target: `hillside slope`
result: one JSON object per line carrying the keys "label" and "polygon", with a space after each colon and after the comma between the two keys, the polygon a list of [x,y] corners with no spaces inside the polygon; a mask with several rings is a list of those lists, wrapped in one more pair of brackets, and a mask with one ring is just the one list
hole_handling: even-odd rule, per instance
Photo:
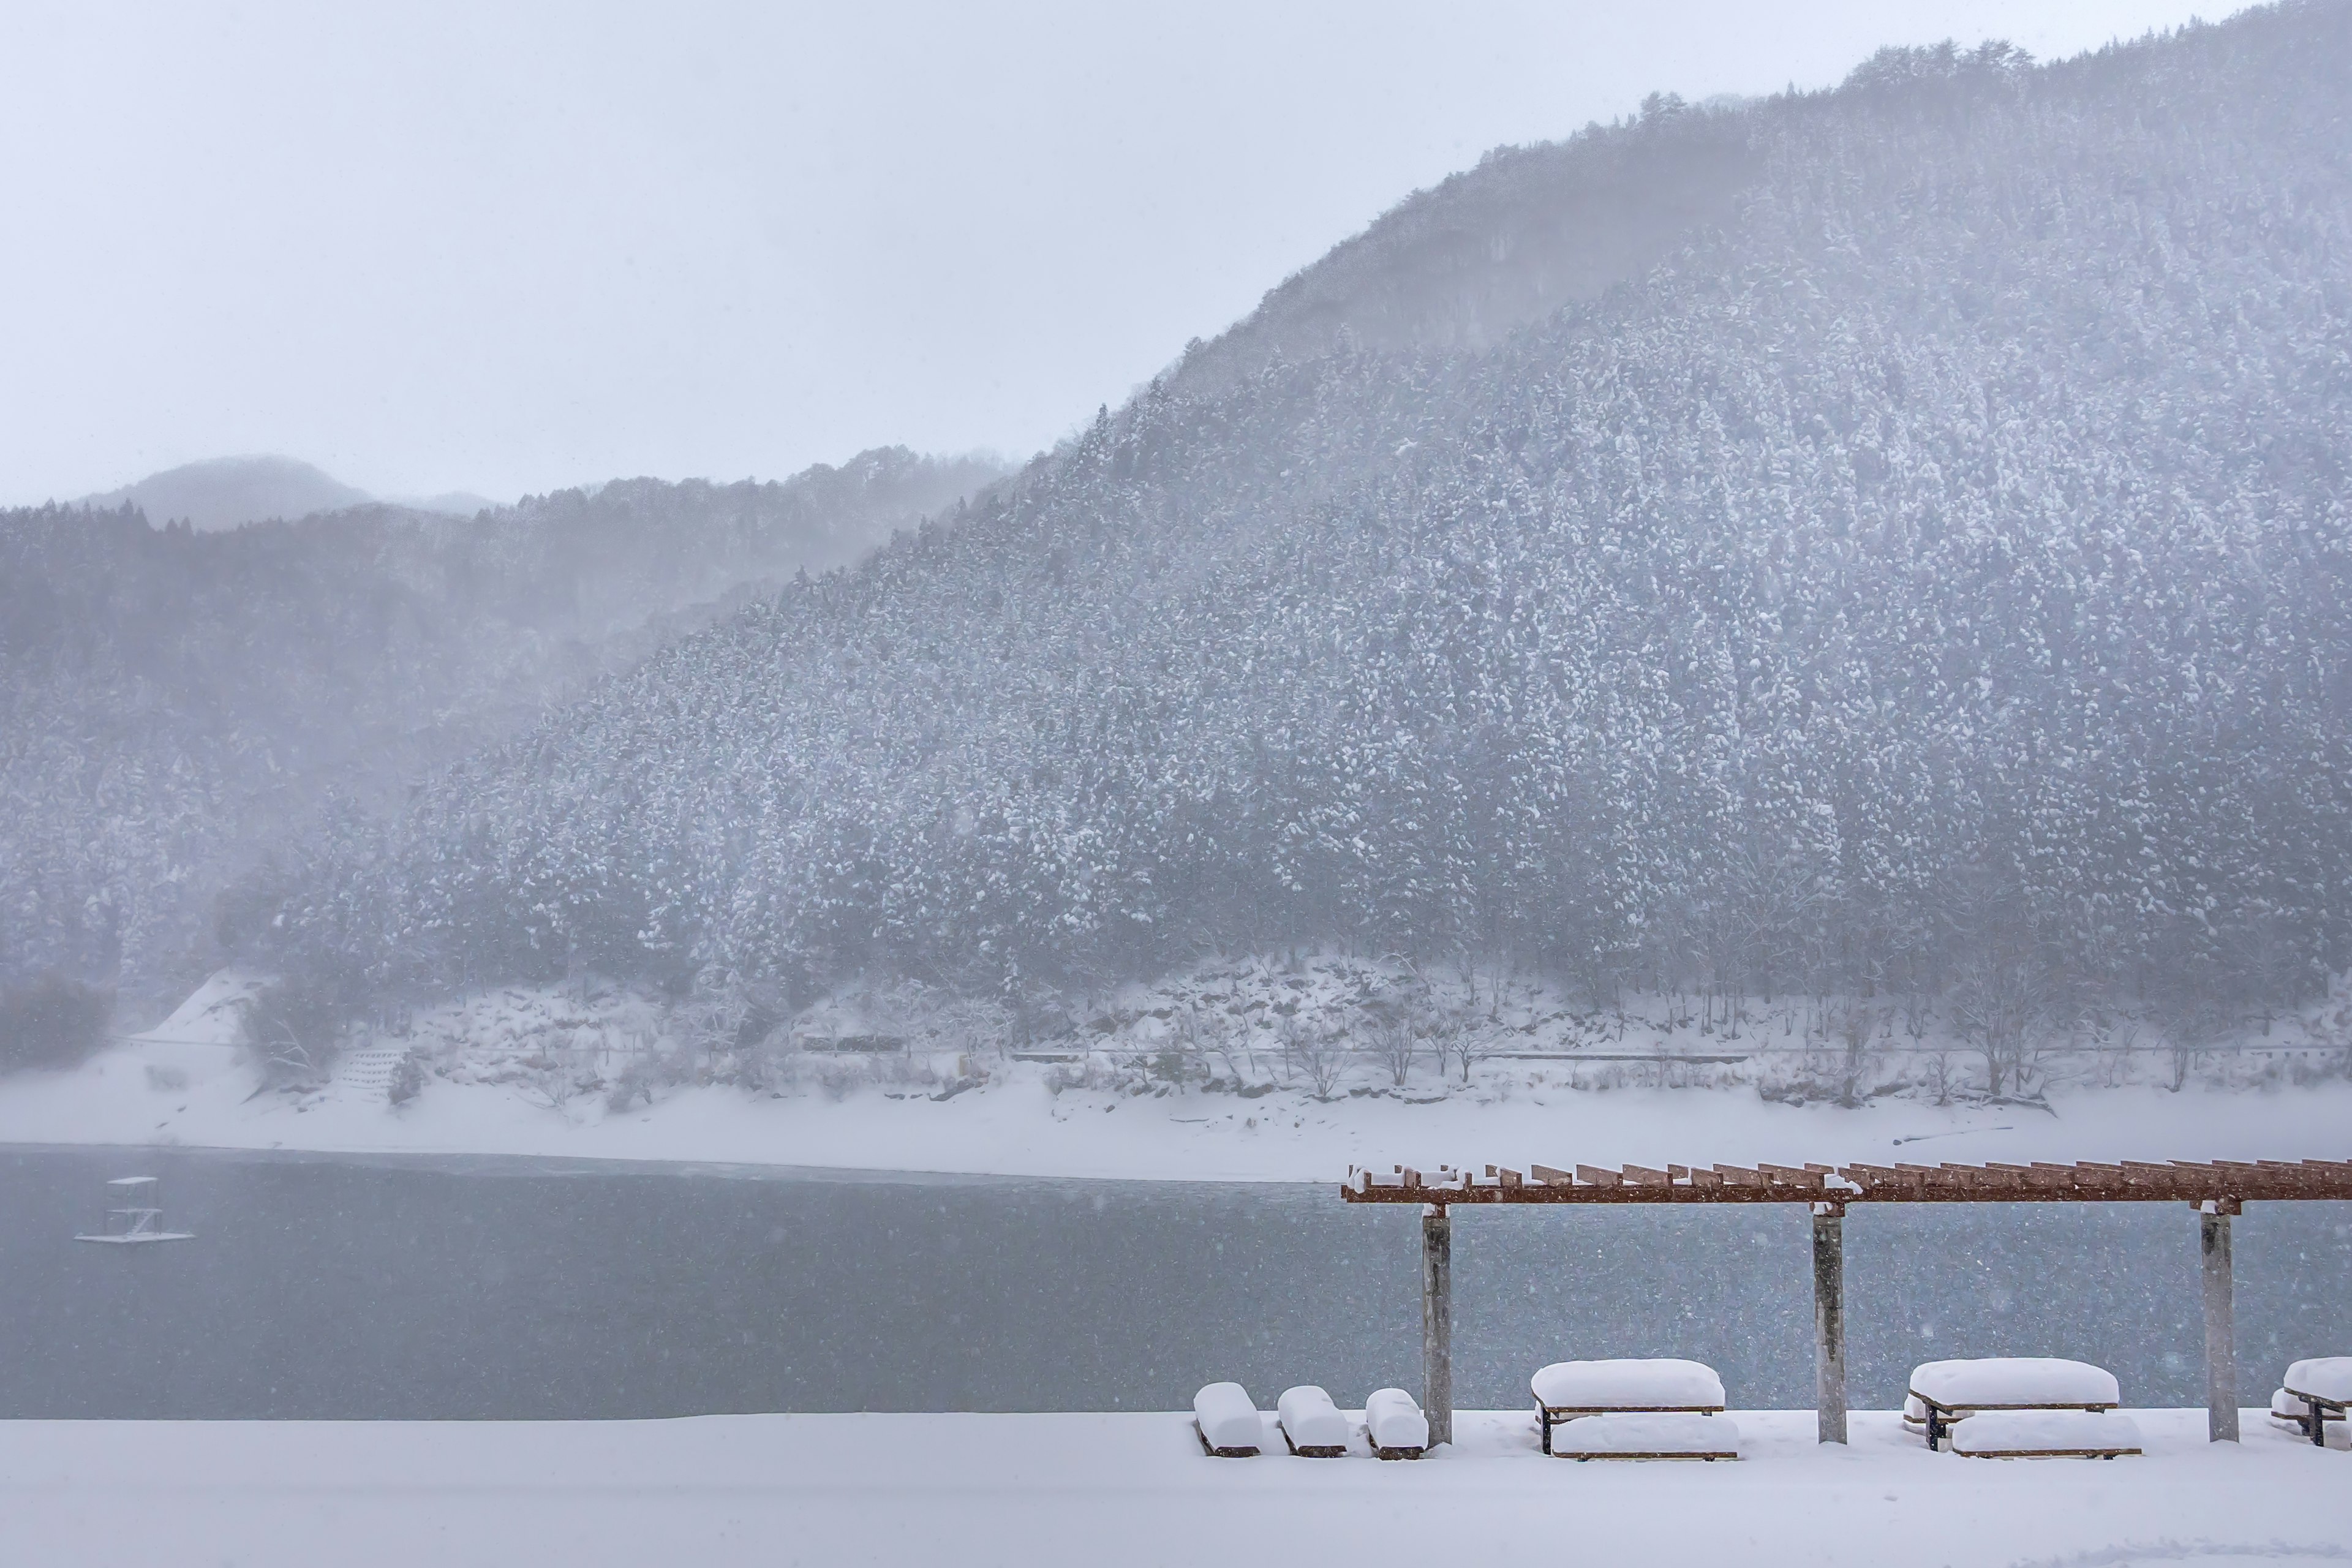
{"label": "hillside slope", "polygon": [[[853,973],[898,973],[1005,996],[1154,972],[1199,952],[1314,942],[1539,968],[1601,995],[1624,986],[1943,994],[1995,1042],[2119,988],[2173,998],[2185,1030],[2263,998],[2310,994],[2346,958],[2352,860],[2352,531],[2345,480],[2352,422],[2352,7],[2294,5],[2041,68],[2004,47],[1883,53],[1836,90],[1706,112],[1658,99],[1641,121],[1494,160],[1413,204],[1274,296],[1261,313],[971,511],[676,645],[517,741],[438,780],[394,824],[353,823],[250,898],[238,941],[358,1000],[592,969],[681,984],[755,976],[803,997]],[[1488,218],[1549,239],[1538,268],[1475,244]],[[1687,172],[1617,230],[1619,193],[1649,168]]]}
{"label": "hillside slope", "polygon": [[995,477],[990,465],[880,450],[777,484],[630,481],[554,494],[461,521],[374,506],[217,532],[152,527],[138,511],[50,508],[0,513],[0,981],[46,970],[170,995],[210,963],[215,895],[262,856],[309,830],[322,802],[342,811],[387,807],[429,769],[525,727],[554,702],[740,603],[755,585],[840,565]]}

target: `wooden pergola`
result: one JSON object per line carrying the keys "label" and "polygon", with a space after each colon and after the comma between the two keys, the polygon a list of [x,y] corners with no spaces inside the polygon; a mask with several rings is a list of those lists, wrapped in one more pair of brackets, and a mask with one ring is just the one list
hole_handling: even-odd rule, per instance
{"label": "wooden pergola", "polygon": [[1811,1211],[1819,1441],[1846,1441],[1843,1219],[1853,1205],[1902,1203],[2058,1202],[2178,1202],[2199,1211],[2210,1438],[2235,1442],[2240,1436],[2233,1337],[2231,1219],[2249,1202],[2352,1199],[2352,1161],[2125,1163],[2111,1164],[1853,1165],[1664,1166],[1485,1168],[1483,1175],[1443,1166],[1430,1174],[1399,1165],[1384,1175],[1352,1168],[1341,1196],[1350,1204],[1419,1205],[1423,1211],[1423,1404],[1433,1443],[1451,1441],[1451,1207],[1459,1205],[1578,1205],[1805,1204]]}

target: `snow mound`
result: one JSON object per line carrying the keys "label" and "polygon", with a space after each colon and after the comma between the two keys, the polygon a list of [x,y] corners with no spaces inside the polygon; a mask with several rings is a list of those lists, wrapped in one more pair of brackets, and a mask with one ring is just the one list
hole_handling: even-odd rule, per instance
{"label": "snow mound", "polygon": [[1713,1368],[1694,1361],[1668,1358],[1566,1361],[1543,1367],[1529,1381],[1536,1401],[1548,1408],[1602,1411],[1674,1410],[1722,1410],[1726,1402],[1723,1384]]}
{"label": "snow mound", "polygon": [[242,1043],[246,1007],[271,984],[271,976],[233,968],[224,968],[204,982],[161,1024],[131,1038],[137,1044],[234,1046]]}
{"label": "snow mound", "polygon": [[1344,1451],[1349,1440],[1349,1426],[1325,1389],[1316,1385],[1297,1385],[1286,1390],[1277,1402],[1277,1418],[1292,1447],[1298,1452],[1319,1455]]}
{"label": "snow mound", "polygon": [[2284,1390],[2309,1399],[2315,1398],[2330,1404],[2352,1403],[2352,1355],[2300,1360],[2291,1364],[2283,1381]]}
{"label": "snow mound", "polygon": [[1727,1417],[1682,1413],[1621,1413],[1583,1416],[1566,1422],[1553,1432],[1554,1456],[1574,1458],[1738,1458],[1738,1429]]}
{"label": "snow mound", "polygon": [[1224,1382],[1205,1385],[1194,1395],[1193,1409],[1199,1430],[1206,1445],[1222,1455],[1257,1454],[1264,1438],[1264,1421],[1244,1388],[1237,1383]]}
{"label": "snow mound", "polygon": [[1977,1457],[2099,1456],[2137,1455],[2142,1451],[2139,1429],[2127,1416],[2077,1410],[1986,1411],[1954,1427],[1951,1441],[1954,1452]]}
{"label": "snow mound", "polygon": [[1368,1396],[1365,1410],[1368,1436],[1376,1449],[1412,1450],[1425,1449],[1430,1439],[1426,1416],[1412,1395],[1400,1388],[1382,1388]]}
{"label": "snow mound", "polygon": [[2113,1373],[2089,1363],[2057,1358],[2023,1357],[1946,1360],[1922,1363],[1911,1374],[1909,1393],[1948,1409],[1993,1410],[2006,1407],[2048,1405],[2113,1405],[2119,1403],[2119,1385]]}

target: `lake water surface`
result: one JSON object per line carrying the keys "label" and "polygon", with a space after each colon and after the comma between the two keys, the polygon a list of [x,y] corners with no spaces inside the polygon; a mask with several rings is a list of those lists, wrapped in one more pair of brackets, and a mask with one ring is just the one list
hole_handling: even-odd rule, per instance
{"label": "lake water surface", "polygon": [[[1335,1187],[939,1177],[488,1158],[416,1158],[0,1148],[0,1417],[588,1418],[726,1411],[1180,1409],[1202,1382],[1237,1377],[1266,1404],[1288,1383],[1320,1382],[1345,1405],[1382,1384],[1418,1386],[1417,1211],[1343,1206]],[[1812,1389],[1808,1224],[1803,1207],[1456,1211],[1456,1402],[1517,1407],[1538,1364],[1572,1356],[1681,1354],[1712,1363],[1738,1406],[1809,1406]],[[2063,1354],[2108,1365],[2132,1405],[2202,1404],[2195,1215],[2184,1205],[1989,1205],[1854,1210],[1846,1221],[1851,1396],[1857,1407],[1891,1407],[1916,1361],[1962,1354]],[[2258,1205],[2236,1223],[2241,1403],[2261,1404],[2290,1359],[2352,1351],[2352,1204]],[[135,1249],[75,1244],[97,1218],[109,1176],[159,1174],[170,1222],[197,1240]]]}

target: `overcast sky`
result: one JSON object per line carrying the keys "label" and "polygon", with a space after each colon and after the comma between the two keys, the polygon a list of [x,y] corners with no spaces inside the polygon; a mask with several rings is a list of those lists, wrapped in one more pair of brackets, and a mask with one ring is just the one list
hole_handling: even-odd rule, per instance
{"label": "overcast sky", "polygon": [[2173,0],[1555,0],[1549,4],[895,5],[558,4],[8,0],[0,18],[0,503],[80,494],[206,456],[282,451],[382,494],[467,489],[498,498],[619,475],[776,477],[877,444],[1027,455],[1129,391],[1379,212],[1500,143],[1559,138],[1664,89],[1692,98],[1832,84],[1879,44],[2005,37],[2048,58],[2189,18]]}

